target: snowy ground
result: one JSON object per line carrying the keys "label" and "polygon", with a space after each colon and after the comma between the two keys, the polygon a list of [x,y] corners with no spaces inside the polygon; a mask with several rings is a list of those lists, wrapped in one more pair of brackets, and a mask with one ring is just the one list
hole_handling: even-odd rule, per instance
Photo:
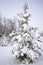
{"label": "snowy ground", "polygon": [[[11,46],[6,46],[4,47],[0,47],[0,65],[23,65],[25,64],[20,64],[15,61],[12,55],[11,50]],[[42,55],[37,62],[33,64],[28,64],[31,65],[43,65],[43,52]],[[26,65],[27,65],[27,64],[26,63]]]}

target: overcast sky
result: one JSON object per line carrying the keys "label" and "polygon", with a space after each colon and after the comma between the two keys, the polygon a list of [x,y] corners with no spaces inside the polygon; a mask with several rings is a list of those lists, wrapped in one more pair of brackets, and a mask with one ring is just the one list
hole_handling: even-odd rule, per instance
{"label": "overcast sky", "polygon": [[[18,13],[23,11],[23,5],[25,1],[26,0],[0,0],[0,14],[5,17],[8,18],[12,18],[18,14]],[[29,8],[29,12],[30,12],[32,16],[31,15],[31,20],[30,21],[31,25],[36,26],[41,30],[43,30],[43,0],[27,0]]]}

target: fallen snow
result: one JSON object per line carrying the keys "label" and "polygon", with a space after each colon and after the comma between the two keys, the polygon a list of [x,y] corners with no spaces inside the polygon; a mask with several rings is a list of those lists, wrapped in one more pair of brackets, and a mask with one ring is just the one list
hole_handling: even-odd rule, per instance
{"label": "fallen snow", "polygon": [[6,47],[0,47],[0,65],[43,65],[43,52],[42,55],[38,60],[39,61],[37,61],[33,64],[22,64],[17,62],[13,57],[12,53],[11,52],[11,48],[13,47],[9,46],[4,46]]}

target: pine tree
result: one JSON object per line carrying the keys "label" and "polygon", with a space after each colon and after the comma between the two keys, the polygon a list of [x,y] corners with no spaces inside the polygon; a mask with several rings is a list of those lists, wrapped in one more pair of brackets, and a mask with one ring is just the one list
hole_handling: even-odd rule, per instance
{"label": "pine tree", "polygon": [[[15,58],[22,62],[27,63],[25,62],[34,63],[32,62],[36,61],[36,59],[38,59],[41,54],[42,47],[42,43],[41,42],[43,41],[40,41],[40,36],[37,31],[37,26],[36,28],[29,26],[31,27],[28,26],[29,22],[28,24],[29,20],[30,15],[31,16],[29,12],[28,14],[28,6],[26,2],[24,5],[24,12],[21,14],[19,15],[18,13],[19,17],[21,17],[18,23],[19,23],[19,32],[13,32],[9,35],[14,37],[12,38],[13,44],[14,42],[12,49],[13,47],[12,52]],[[28,29],[28,27],[29,27],[29,28]]]}
{"label": "pine tree", "polygon": [[24,7],[24,12],[20,14],[17,15],[22,18],[19,20],[19,25],[21,32],[26,32],[28,30],[26,30],[28,26],[28,22],[29,18],[31,15],[32,14],[28,13],[28,7],[27,3],[25,3],[23,9]]}

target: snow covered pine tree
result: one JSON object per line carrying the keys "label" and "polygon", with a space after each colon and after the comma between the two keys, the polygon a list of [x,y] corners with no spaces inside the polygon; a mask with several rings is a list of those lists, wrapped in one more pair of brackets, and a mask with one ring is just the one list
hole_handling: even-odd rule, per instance
{"label": "snow covered pine tree", "polygon": [[41,54],[42,46],[43,44],[41,42],[43,41],[40,41],[40,36],[37,31],[37,28],[35,28],[27,25],[29,25],[28,21],[29,23],[29,17],[31,16],[29,12],[28,14],[28,6],[26,2],[24,5],[24,12],[18,16],[21,17],[18,23],[19,23],[19,32],[14,32],[9,35],[14,37],[12,39],[12,40],[14,43],[12,47],[12,52],[15,58],[17,59],[23,63],[29,62],[27,63],[33,63],[35,61],[37,61],[35,60],[39,58]]}

